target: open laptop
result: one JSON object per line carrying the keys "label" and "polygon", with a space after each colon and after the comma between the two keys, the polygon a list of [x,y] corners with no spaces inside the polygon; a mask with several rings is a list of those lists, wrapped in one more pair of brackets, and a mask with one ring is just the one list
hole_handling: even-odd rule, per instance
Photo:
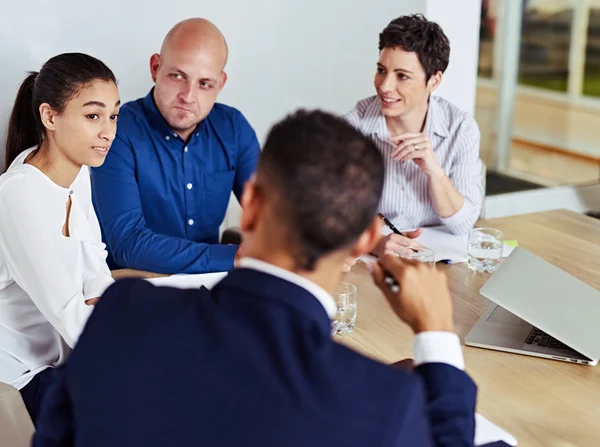
{"label": "open laptop", "polygon": [[480,293],[493,302],[464,339],[467,345],[595,366],[600,358],[600,291],[581,281],[522,248],[517,247],[481,289]]}

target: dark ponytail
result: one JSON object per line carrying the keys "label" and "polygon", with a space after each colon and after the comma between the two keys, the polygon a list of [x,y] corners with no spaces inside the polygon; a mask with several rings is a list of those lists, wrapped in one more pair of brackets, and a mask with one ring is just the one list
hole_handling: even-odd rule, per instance
{"label": "dark ponytail", "polygon": [[15,102],[9,121],[7,134],[5,158],[5,169],[7,169],[17,156],[24,150],[33,146],[41,144],[42,132],[39,114],[33,110],[33,93],[35,81],[38,75],[38,72],[30,72],[29,76],[25,79],[19,88]]}
{"label": "dark ponytail", "polygon": [[91,56],[80,53],[65,53],[52,58],[43,65],[39,73],[31,72],[20,86],[10,118],[8,127],[5,157],[5,168],[6,170],[19,154],[31,147],[40,145],[45,132],[41,119],[39,109],[41,104],[46,103],[59,114],[63,112],[67,104],[81,89],[97,80],[116,83],[115,77],[111,70],[101,61]]}

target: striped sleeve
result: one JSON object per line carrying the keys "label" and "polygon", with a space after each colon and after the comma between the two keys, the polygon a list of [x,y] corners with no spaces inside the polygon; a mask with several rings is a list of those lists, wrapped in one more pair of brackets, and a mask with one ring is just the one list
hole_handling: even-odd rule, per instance
{"label": "striped sleeve", "polygon": [[440,218],[443,224],[447,226],[453,234],[466,234],[474,225],[480,214],[483,198],[482,171],[482,164],[479,157],[480,141],[480,132],[475,119],[469,116],[463,122],[458,130],[453,150],[456,156],[450,169],[449,177],[453,185],[464,196],[464,204],[458,212],[448,218]]}
{"label": "striped sleeve", "polygon": [[371,124],[362,122],[367,108],[370,103],[371,98],[367,98],[366,100],[362,100],[357,102],[354,108],[343,116],[343,119],[357,129],[362,131],[365,124]]}
{"label": "striped sleeve", "polygon": [[345,120],[354,127],[358,129],[359,128],[360,120],[356,108],[349,112],[344,115],[343,118]]}

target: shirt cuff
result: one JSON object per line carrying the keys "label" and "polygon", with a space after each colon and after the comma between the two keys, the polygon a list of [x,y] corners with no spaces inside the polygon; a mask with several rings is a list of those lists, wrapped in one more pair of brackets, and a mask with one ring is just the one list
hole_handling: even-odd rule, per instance
{"label": "shirt cuff", "polygon": [[[473,209],[472,205],[465,199],[463,205],[454,215],[447,217],[439,217],[443,225],[448,227],[453,233],[458,234],[467,233],[472,227],[469,221],[470,220]],[[464,232],[462,227],[466,227],[464,229]]]}
{"label": "shirt cuff", "polygon": [[232,244],[212,244],[206,253],[204,272],[208,273],[211,272],[219,272],[228,271],[234,268],[234,262],[239,246]]}
{"label": "shirt cuff", "polygon": [[413,342],[414,365],[417,366],[428,363],[444,363],[456,367],[457,369],[464,370],[465,366],[460,340],[456,334],[448,332],[437,332],[432,331],[428,332],[423,332],[415,335]]}

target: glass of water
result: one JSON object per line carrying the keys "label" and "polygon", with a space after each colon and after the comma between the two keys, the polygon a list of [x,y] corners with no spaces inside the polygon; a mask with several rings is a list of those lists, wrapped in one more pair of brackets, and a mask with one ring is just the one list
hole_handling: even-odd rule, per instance
{"label": "glass of water", "polygon": [[490,228],[475,228],[469,233],[468,244],[468,267],[471,271],[480,273],[485,272],[494,272],[499,267],[502,258],[503,244],[503,232],[499,230]]}
{"label": "glass of water", "polygon": [[412,260],[426,263],[434,267],[435,265],[435,255],[434,250],[426,247],[418,246],[410,247],[405,247],[409,250],[404,251],[399,256],[404,259]]}
{"label": "glass of water", "polygon": [[340,282],[332,295],[337,307],[337,311],[332,323],[332,335],[339,335],[348,334],[353,331],[355,324],[357,312],[357,290],[355,286],[348,283]]}

